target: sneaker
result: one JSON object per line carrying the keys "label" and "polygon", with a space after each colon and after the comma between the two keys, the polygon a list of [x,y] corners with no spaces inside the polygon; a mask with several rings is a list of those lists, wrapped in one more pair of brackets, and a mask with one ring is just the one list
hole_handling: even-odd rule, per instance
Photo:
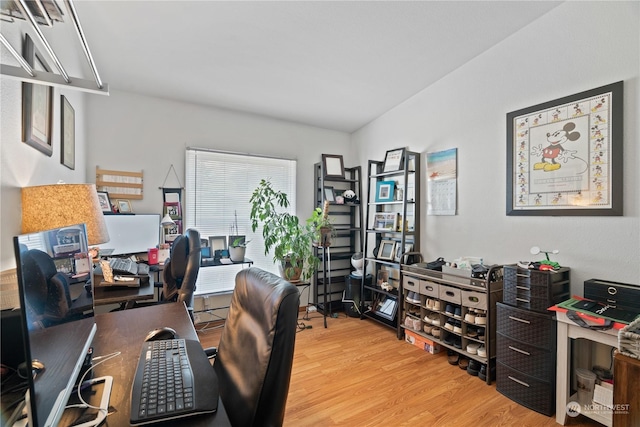
{"label": "sneaker", "polygon": [[456,306],[454,310],[454,317],[458,319],[460,319],[462,318],[461,313],[461,308],[460,306]]}
{"label": "sneaker", "polygon": [[444,326],[445,328],[446,329],[450,331],[454,331],[455,323],[456,322],[452,319],[448,319]]}
{"label": "sneaker", "polygon": [[467,371],[467,373],[473,376],[478,376],[481,366],[480,362],[477,361],[473,359],[471,359],[468,366]]}
{"label": "sneaker", "polygon": [[474,355],[478,354],[478,350],[480,346],[480,344],[476,343],[469,343],[466,348],[466,350],[469,354],[473,354]]}
{"label": "sneaker", "polygon": [[454,345],[454,336],[448,333],[444,340],[444,343],[448,345]]}
{"label": "sneaker", "polygon": [[461,337],[454,337],[454,341],[453,343],[454,347],[459,348],[457,349],[462,349],[462,344]]}
{"label": "sneaker", "polygon": [[458,365],[461,369],[466,370],[468,369],[469,361],[469,359],[463,356],[460,356],[459,359]]}
{"label": "sneaker", "polygon": [[420,295],[415,292],[409,292],[406,299],[407,299],[408,302],[415,304],[420,304],[420,300],[419,296]]}
{"label": "sneaker", "polygon": [[434,327],[431,325],[424,325],[423,328],[424,332],[427,334],[431,335]]}
{"label": "sneaker", "polygon": [[465,321],[469,323],[475,323],[475,311],[472,311],[472,309],[469,309],[465,315],[464,318]]}
{"label": "sneaker", "polygon": [[433,310],[433,305],[434,301],[432,299],[428,298],[426,300],[426,308],[430,310]]}
{"label": "sneaker", "polygon": [[436,311],[440,311],[441,309],[441,305],[440,300],[433,300],[433,310]]}
{"label": "sneaker", "polygon": [[487,321],[486,314],[486,313],[483,309],[480,313],[477,309],[477,311],[475,315],[475,319],[474,323],[480,325],[485,325]]}
{"label": "sneaker", "polygon": [[481,341],[484,341],[485,339],[485,328],[478,328],[478,335],[477,339]]}
{"label": "sneaker", "polygon": [[445,314],[449,316],[453,316],[454,314],[454,310],[453,305],[449,304],[447,304],[445,308]]}
{"label": "sneaker", "polygon": [[432,334],[434,338],[440,338],[441,334],[440,332],[440,328],[436,327],[434,327],[431,333]]}
{"label": "sneaker", "polygon": [[477,338],[478,335],[477,330],[475,327],[468,326],[467,329],[467,336],[471,338]]}
{"label": "sneaker", "polygon": [[432,313],[429,315],[430,323],[435,326],[440,326],[440,316],[436,313]]}
{"label": "sneaker", "polygon": [[462,334],[462,326],[461,321],[457,320],[459,321],[455,321],[454,325],[453,332],[460,334]]}
{"label": "sneaker", "polygon": [[[486,381],[487,377],[486,376],[487,370],[486,365],[482,365],[482,366],[478,375],[478,376],[481,380]],[[495,366],[490,368],[489,373],[490,371],[490,380],[494,382],[496,374],[496,370]]]}
{"label": "sneaker", "polygon": [[487,355],[486,351],[486,347],[484,345],[480,345],[477,349],[477,355],[481,357],[486,357]]}

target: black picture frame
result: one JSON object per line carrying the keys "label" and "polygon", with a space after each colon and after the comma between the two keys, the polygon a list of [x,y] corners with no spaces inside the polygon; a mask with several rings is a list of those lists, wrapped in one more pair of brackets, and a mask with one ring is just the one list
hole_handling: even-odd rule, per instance
{"label": "black picture frame", "polygon": [[390,172],[402,170],[404,166],[403,162],[405,155],[405,148],[397,148],[399,149],[388,150],[385,155],[385,158],[383,166],[383,172]]}
{"label": "black picture frame", "polygon": [[333,186],[325,186],[324,189],[324,200],[333,203],[336,201],[335,191]]}
{"label": "black picture frame", "polygon": [[[22,82],[22,141],[48,156],[53,156],[52,136],[53,87],[44,85]],[[51,71],[45,60],[35,46],[29,35],[25,34],[23,49],[23,58],[35,69],[41,69],[47,72]]]}
{"label": "black picture frame", "polygon": [[61,130],[61,152],[60,162],[71,170],[75,170],[75,110],[65,96],[61,94],[61,112],[60,116]]}
{"label": "black picture frame", "polygon": [[507,186],[506,215],[515,216],[623,216],[623,81],[614,83],[508,113],[507,118]]}
{"label": "black picture frame", "polygon": [[110,198],[108,192],[104,191],[98,191],[97,190],[98,198],[103,214],[112,214],[113,210]]}
{"label": "black picture frame", "polygon": [[324,174],[324,178],[340,178],[344,179],[345,175],[344,164],[342,155],[322,154],[322,162]]}
{"label": "black picture frame", "polygon": [[374,301],[375,306],[373,310],[375,314],[388,320],[393,321],[395,317],[397,310],[398,303],[397,299],[386,295],[381,295],[380,298]]}

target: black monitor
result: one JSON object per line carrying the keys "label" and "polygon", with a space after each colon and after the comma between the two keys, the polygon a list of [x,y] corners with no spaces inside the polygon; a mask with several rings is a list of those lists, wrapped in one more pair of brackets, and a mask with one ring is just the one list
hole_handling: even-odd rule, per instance
{"label": "black monitor", "polygon": [[96,331],[93,310],[92,260],[89,256],[86,227],[84,223],[40,232],[13,237],[17,269],[25,359],[28,384],[26,399],[29,426],[57,426],[76,381]]}

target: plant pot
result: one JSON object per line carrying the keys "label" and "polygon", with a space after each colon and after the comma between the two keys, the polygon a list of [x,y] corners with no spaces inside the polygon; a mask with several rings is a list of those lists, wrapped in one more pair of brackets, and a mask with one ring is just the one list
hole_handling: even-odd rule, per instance
{"label": "plant pot", "polygon": [[320,242],[318,242],[318,245],[322,247],[327,247],[331,246],[331,240],[333,229],[332,227],[320,227]]}
{"label": "plant pot", "polygon": [[230,246],[229,249],[229,255],[232,262],[240,262],[244,261],[245,256],[246,252],[246,247],[242,246]]}
{"label": "plant pot", "polygon": [[300,282],[301,278],[302,270],[302,263],[299,261],[297,266],[293,266],[290,262],[289,257],[280,262],[279,267],[279,272],[281,277],[290,282],[295,283]]}

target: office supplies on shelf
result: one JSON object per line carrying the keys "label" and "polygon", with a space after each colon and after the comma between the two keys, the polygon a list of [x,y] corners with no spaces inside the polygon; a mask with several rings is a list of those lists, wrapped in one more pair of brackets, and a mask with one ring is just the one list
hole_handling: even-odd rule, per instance
{"label": "office supplies on shelf", "polygon": [[197,414],[216,412],[219,394],[217,377],[198,341],[181,339],[149,341],[143,344],[132,388],[130,422],[134,425],[180,418]]}
{"label": "office supplies on shelf", "polygon": [[112,269],[114,273],[118,274],[145,275],[149,273],[149,265],[142,263],[137,263],[131,259],[121,258],[110,258],[109,264]]}

